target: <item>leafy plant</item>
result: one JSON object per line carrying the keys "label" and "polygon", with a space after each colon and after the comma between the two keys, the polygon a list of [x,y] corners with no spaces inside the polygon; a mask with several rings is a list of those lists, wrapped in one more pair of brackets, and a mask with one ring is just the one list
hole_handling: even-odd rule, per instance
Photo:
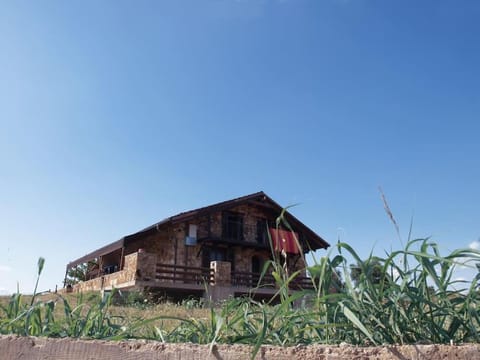
{"label": "leafy plant", "polygon": [[67,271],[67,275],[65,281],[65,285],[73,285],[79,282],[88,280],[89,273],[93,271],[98,270],[98,260],[93,260],[85,263],[79,264],[72,268]]}

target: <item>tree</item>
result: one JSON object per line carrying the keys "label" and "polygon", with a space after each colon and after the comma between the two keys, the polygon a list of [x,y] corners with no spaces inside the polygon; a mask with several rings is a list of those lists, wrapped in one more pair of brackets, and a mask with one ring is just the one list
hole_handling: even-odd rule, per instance
{"label": "tree", "polygon": [[98,260],[93,260],[86,263],[80,264],[72,268],[67,271],[67,275],[65,285],[73,285],[79,283],[79,282],[88,280],[89,278],[88,276],[90,272],[98,268]]}
{"label": "tree", "polygon": [[377,285],[382,283],[382,281],[385,283],[389,281],[389,276],[384,272],[382,263],[380,258],[372,256],[366,260],[358,263],[350,265],[350,275],[352,279],[357,287],[363,279],[367,279],[369,281],[373,284]]}
{"label": "tree", "polygon": [[343,291],[345,286],[339,267],[344,259],[342,256],[338,255],[331,259],[328,257],[322,257],[318,263],[312,266],[308,267],[308,270],[319,291],[323,294],[334,293],[338,293]]}

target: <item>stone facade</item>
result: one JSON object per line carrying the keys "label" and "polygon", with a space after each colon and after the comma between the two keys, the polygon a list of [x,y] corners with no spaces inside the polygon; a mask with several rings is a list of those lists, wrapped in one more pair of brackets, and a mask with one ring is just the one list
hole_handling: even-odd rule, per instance
{"label": "stone facade", "polygon": [[[138,260],[144,260],[144,257],[149,254],[133,253],[132,254],[125,256],[124,268],[120,271],[98,277],[94,279],[78,283],[73,286],[73,291],[76,292],[97,291],[107,289],[129,287],[134,286],[137,275],[137,270],[142,269],[143,271],[146,265],[141,265],[142,263]],[[151,262],[147,265],[150,266]]]}
{"label": "stone facade", "polygon": [[[202,255],[210,245],[202,245],[201,240],[213,239],[210,243],[215,247],[215,241],[222,239],[222,212],[218,211],[209,215],[200,216],[193,220],[165,226],[155,234],[136,241],[125,248],[125,255],[135,252],[139,249],[144,249],[147,253],[156,254],[157,263],[197,267],[207,267],[209,262],[202,261]],[[230,245],[224,242],[218,245],[222,250],[232,252],[233,258],[232,271],[252,272],[252,257],[258,257],[263,263],[273,257],[268,244],[257,244],[257,221],[275,221],[275,215],[264,209],[245,205],[241,205],[228,210],[243,216],[243,239],[244,245],[236,243]],[[185,245],[185,239],[188,234],[189,224],[197,225],[197,233],[198,243],[194,246]],[[294,255],[286,255],[290,258],[288,262],[291,271],[302,270],[305,266],[302,257],[296,259]]]}
{"label": "stone facade", "polygon": [[149,281],[155,279],[156,274],[156,270],[157,258],[158,258],[157,254],[148,253],[143,251],[137,253],[136,272],[136,279],[138,280]]}
{"label": "stone facade", "polygon": [[[265,230],[267,222],[272,223],[277,215],[271,210],[244,204],[229,208],[228,213],[241,219],[241,235],[234,242],[224,236],[224,211],[217,211],[200,215],[183,222],[171,222],[163,224],[154,233],[127,243],[121,251],[116,250],[115,256],[108,254],[102,257],[107,261],[111,262],[120,270],[74,285],[74,291],[89,291],[116,288],[127,288],[143,286],[156,286],[156,264],[203,268],[213,266],[214,272],[214,278],[212,286],[219,286],[223,288],[231,286],[231,274],[237,272],[249,273],[261,271],[264,263],[273,258],[268,239],[259,240],[259,233],[257,226],[263,222]],[[287,254],[287,260],[278,254],[281,262],[286,261],[291,272],[305,269],[305,264],[302,256]],[[189,225],[197,225],[197,244],[193,246],[187,245],[185,240],[189,230]],[[160,279],[163,284],[175,281]],[[124,254],[124,259],[121,258],[118,254]],[[224,289],[221,293],[229,293]]]}

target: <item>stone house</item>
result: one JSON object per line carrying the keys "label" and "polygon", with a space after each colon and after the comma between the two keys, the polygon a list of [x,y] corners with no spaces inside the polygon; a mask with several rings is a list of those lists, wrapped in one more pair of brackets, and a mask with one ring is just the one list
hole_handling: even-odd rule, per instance
{"label": "stone house", "polygon": [[[290,272],[300,269],[300,274],[292,284],[292,290],[311,287],[312,283],[305,270],[304,255],[310,251],[329,247],[328,243],[269,197],[263,191],[175,215],[96,250],[69,263],[66,274],[77,266],[88,263],[86,279],[68,288],[73,291],[95,291],[116,288],[128,290],[153,290],[162,295],[179,299],[190,296],[205,296],[215,300],[249,293],[258,298],[269,298],[278,291],[269,270],[261,275],[267,261],[277,257],[287,265]],[[281,214],[283,220],[277,225],[276,220]]]}

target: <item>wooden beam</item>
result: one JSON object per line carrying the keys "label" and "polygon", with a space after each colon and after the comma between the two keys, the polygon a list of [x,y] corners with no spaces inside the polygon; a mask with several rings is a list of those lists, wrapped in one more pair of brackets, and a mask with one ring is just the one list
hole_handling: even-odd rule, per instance
{"label": "wooden beam", "polygon": [[124,258],[125,246],[123,246],[121,250],[121,255],[119,267],[119,270],[123,270],[124,262]]}

